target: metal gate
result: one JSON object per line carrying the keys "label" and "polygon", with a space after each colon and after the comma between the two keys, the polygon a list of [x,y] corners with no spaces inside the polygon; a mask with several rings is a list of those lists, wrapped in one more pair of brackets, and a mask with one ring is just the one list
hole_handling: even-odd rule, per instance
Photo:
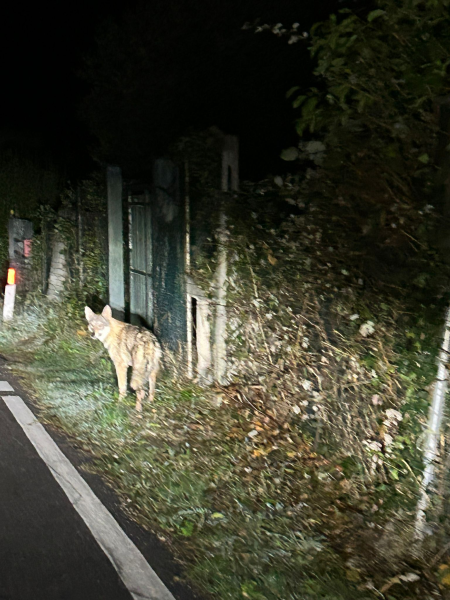
{"label": "metal gate", "polygon": [[185,232],[183,196],[180,189],[178,168],[170,161],[162,158],[154,162],[152,185],[132,183],[125,187],[123,196],[127,213],[127,255],[125,259],[125,302],[129,309],[129,321],[134,324],[145,325],[154,331],[166,350],[182,355],[186,340],[186,305],[184,253]]}
{"label": "metal gate", "polygon": [[159,159],[154,162],[152,195],[153,241],[155,252],[153,259],[154,287],[154,330],[167,350],[182,356],[184,352],[187,337],[186,332],[187,327],[186,320],[185,243],[185,221],[184,198],[180,183],[180,174],[178,168],[168,159]]}
{"label": "metal gate", "polygon": [[153,275],[152,236],[152,220],[150,194],[146,189],[137,193],[129,192],[128,197],[128,225],[129,239],[128,243],[129,255],[129,268],[130,322],[137,324],[145,324],[152,327],[154,319],[153,300]]}

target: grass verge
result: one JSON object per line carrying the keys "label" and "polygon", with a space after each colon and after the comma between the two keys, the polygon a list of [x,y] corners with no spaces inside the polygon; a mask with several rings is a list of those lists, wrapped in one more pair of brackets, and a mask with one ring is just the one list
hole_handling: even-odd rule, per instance
{"label": "grass verge", "polygon": [[407,529],[414,506],[410,497],[394,506],[399,518],[392,520],[392,508],[379,511],[386,491],[378,486],[365,486],[358,477],[356,464],[335,465],[331,454],[316,454],[294,426],[278,427],[271,418],[225,390],[205,390],[165,375],[158,382],[155,402],[144,407],[143,419],[136,416],[133,396],[119,403],[112,363],[101,345],[88,337],[80,306],[70,310],[30,299],[12,324],[0,329],[0,351],[7,357],[14,372],[22,377],[32,391],[43,418],[74,436],[95,457],[94,467],[120,495],[128,512],[139,522],[169,542],[184,565],[186,577],[205,593],[220,599],[289,600],[360,600],[378,597],[395,598],[431,598],[440,588],[435,575],[426,572],[421,561],[405,563],[400,560],[409,539]]}

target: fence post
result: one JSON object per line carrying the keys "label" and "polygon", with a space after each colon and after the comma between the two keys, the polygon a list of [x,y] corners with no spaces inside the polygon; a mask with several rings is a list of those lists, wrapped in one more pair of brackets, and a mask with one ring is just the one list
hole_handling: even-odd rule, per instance
{"label": "fence post", "polygon": [[[216,273],[216,309],[214,334],[215,348],[214,374],[217,382],[221,384],[226,383],[227,362],[226,351],[226,326],[227,322],[226,305],[227,263],[227,251],[226,247],[227,241],[226,218],[225,209],[222,205],[219,217],[219,228],[217,236],[219,245],[218,252],[218,263]],[[222,177],[221,186],[222,192],[228,192],[237,191],[239,178],[238,171],[238,137],[226,135],[224,139],[224,144],[222,154]]]}
{"label": "fence post", "polygon": [[123,218],[122,195],[122,178],[121,169],[116,166],[107,166],[107,189],[108,211],[108,241],[109,263],[109,303],[112,309],[117,312],[119,316],[123,317],[125,309],[124,280],[123,235]]}

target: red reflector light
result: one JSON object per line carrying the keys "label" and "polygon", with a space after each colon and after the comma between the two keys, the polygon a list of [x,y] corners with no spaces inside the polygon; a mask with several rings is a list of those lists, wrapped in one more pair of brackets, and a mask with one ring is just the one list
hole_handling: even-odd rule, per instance
{"label": "red reflector light", "polygon": [[14,268],[10,268],[8,269],[7,280],[7,284],[12,285],[16,284],[15,283],[15,278],[16,272]]}

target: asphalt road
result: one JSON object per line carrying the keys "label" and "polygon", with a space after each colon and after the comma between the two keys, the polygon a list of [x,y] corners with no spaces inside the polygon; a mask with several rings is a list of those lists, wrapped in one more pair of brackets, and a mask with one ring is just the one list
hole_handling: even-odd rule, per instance
{"label": "asphalt road", "polygon": [[[113,566],[68,498],[47,467],[2,399],[0,397],[0,600],[131,600],[132,596],[123,583]],[[98,478],[81,472],[82,476],[132,540],[166,585],[178,600],[196,600],[191,590],[179,583],[177,567],[166,550],[156,538],[130,521],[121,512],[118,499]],[[77,468],[89,459],[72,446],[62,435],[51,430],[51,434],[65,454]],[[14,387],[14,393],[26,400],[26,392],[4,366],[0,364],[0,380],[7,381]]]}
{"label": "asphalt road", "polygon": [[41,459],[4,403],[0,400],[0,600],[131,600],[131,596],[124,586],[115,570]]}

